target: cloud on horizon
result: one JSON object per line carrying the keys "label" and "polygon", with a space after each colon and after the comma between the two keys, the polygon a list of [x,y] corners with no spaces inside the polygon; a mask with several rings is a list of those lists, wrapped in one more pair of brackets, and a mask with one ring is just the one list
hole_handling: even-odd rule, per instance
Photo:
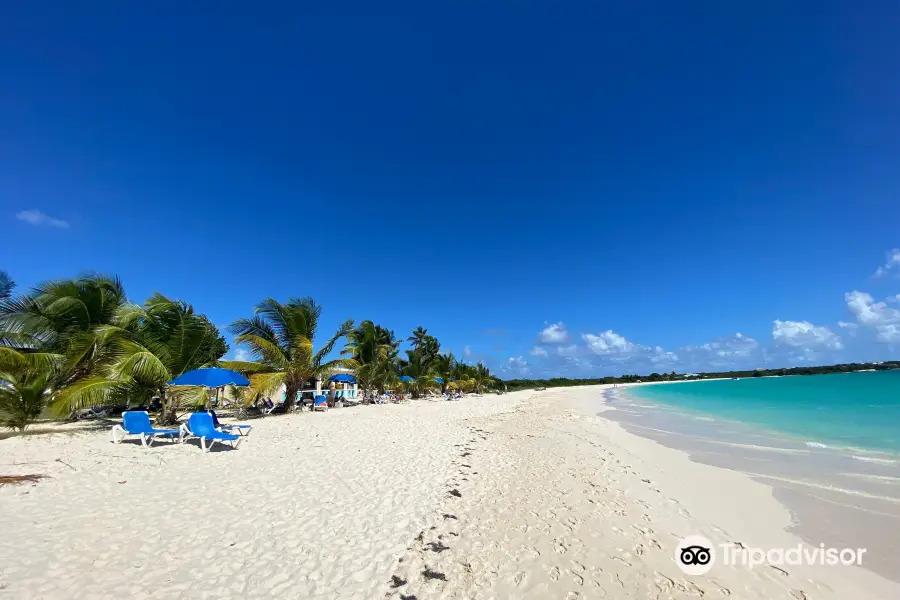
{"label": "cloud on horizon", "polygon": [[55,228],[68,229],[70,226],[68,222],[64,220],[52,217],[36,209],[31,210],[24,210],[19,212],[15,215],[17,219],[33,226],[39,227],[43,226]]}
{"label": "cloud on horizon", "polygon": [[[763,342],[739,332],[699,345],[685,345],[670,351],[658,345],[641,344],[612,329],[570,333],[563,321],[552,323],[546,321],[537,334],[537,341],[528,353],[534,360],[530,363],[520,356],[511,357],[499,367],[505,373],[520,369],[524,360],[532,377],[562,376],[581,377],[676,371],[684,372],[742,370],[813,364],[826,364],[840,362],[857,362],[891,359],[894,344],[900,343],[900,294],[894,294],[878,302],[867,292],[855,290],[844,294],[845,310],[854,318],[827,324],[817,324],[807,320],[775,319],[771,321],[771,340]],[[895,270],[900,276],[900,250],[895,249],[887,253],[888,261],[877,269],[876,274],[880,278]]]}

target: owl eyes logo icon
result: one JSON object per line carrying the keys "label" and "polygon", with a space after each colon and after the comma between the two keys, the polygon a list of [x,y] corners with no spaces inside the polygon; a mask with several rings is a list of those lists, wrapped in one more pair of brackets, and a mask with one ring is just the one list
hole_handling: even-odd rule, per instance
{"label": "owl eyes logo icon", "polygon": [[712,543],[707,539],[701,536],[688,536],[680,541],[676,548],[675,555],[676,562],[681,570],[685,573],[691,575],[703,575],[709,572],[712,567],[715,560],[715,549]]}

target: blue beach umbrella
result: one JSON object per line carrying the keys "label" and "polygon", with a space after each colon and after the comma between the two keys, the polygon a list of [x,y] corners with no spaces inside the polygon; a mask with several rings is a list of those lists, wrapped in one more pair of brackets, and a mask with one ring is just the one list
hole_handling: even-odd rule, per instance
{"label": "blue beach umbrella", "polygon": [[352,375],[341,373],[342,374],[337,374],[330,377],[329,380],[333,382],[353,383],[357,382],[356,378]]}
{"label": "blue beach umbrella", "polygon": [[239,373],[231,370],[219,368],[206,368],[189,371],[183,374],[169,382],[168,385],[179,386],[199,386],[209,388],[219,388],[227,385],[246,386],[250,386],[250,381],[245,377]]}
{"label": "blue beach umbrella", "polygon": [[443,379],[439,377],[435,377],[434,380],[436,382],[443,385],[444,384],[444,380]]}
{"label": "blue beach umbrella", "polygon": [[416,381],[414,377],[408,376],[402,376],[398,379],[402,382],[409,383],[413,383]]}

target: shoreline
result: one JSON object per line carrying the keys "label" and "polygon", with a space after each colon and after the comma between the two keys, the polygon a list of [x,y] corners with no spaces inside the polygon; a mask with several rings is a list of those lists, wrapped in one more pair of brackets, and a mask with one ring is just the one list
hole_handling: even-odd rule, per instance
{"label": "shoreline", "polygon": [[700,534],[717,543],[740,541],[749,547],[792,547],[800,539],[784,530],[792,524],[790,512],[773,496],[772,488],[739,472],[693,462],[687,454],[632,433],[612,419],[591,413],[604,389],[596,386],[467,398],[459,402],[416,402],[259,419],[240,448],[203,454],[196,446],[109,444],[106,430],[2,439],[4,475],[41,471],[51,477],[33,485],[0,488],[0,511],[17,517],[6,522],[0,557],[0,589],[10,597],[78,598],[129,594],[157,598],[197,597],[210,589],[222,590],[222,597],[400,598],[623,598],[712,597],[883,600],[900,597],[900,586],[866,570],[852,567],[716,567],[706,576],[687,576],[678,569],[674,554],[679,538]]}
{"label": "shoreline", "polygon": [[[603,388],[592,386],[535,393],[513,412],[477,421],[478,443],[467,447],[456,489],[460,496],[445,499],[438,510],[442,515],[415,540],[397,575],[404,589],[388,597],[445,598],[513,597],[522,598],[653,598],[734,595],[741,598],[843,599],[847,598],[888,600],[898,597],[900,585],[869,571],[853,567],[716,566],[707,576],[688,577],[676,566],[674,553],[679,538],[700,533],[717,544],[741,542],[748,547],[794,547],[802,541],[785,530],[792,522],[790,512],[773,496],[772,488],[738,472],[692,462],[687,454],[631,433],[616,422],[590,412]],[[703,490],[729,490],[727,500]],[[489,479],[470,477],[488,471]]]}
{"label": "shoreline", "polygon": [[[616,414],[615,395],[621,388],[603,390],[604,409],[600,416],[614,421],[629,434],[652,442],[667,450],[681,453],[690,463],[738,473],[767,488],[789,516],[782,529],[813,548],[823,542],[828,547],[863,547],[870,550],[864,570],[895,582],[900,581],[897,566],[900,560],[893,534],[900,531],[900,501],[893,486],[900,484],[900,478],[878,472],[891,465],[855,462],[859,457],[840,447],[811,444],[802,438],[747,425],[743,430],[728,429],[734,422],[718,418],[702,418],[692,412],[680,413],[677,407],[664,406],[658,414],[636,413],[625,418]],[[665,421],[665,429],[655,429],[640,420]],[[884,451],[853,448],[854,452],[887,455]],[[745,431],[750,431],[756,438],[741,438]],[[659,404],[636,395],[632,399]]]}

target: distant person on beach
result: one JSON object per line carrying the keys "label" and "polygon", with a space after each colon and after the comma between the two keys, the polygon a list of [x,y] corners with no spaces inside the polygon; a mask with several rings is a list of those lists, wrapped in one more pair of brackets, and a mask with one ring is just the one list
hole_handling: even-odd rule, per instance
{"label": "distant person on beach", "polygon": [[327,403],[330,409],[335,406],[336,388],[336,384],[332,381],[329,388]]}

